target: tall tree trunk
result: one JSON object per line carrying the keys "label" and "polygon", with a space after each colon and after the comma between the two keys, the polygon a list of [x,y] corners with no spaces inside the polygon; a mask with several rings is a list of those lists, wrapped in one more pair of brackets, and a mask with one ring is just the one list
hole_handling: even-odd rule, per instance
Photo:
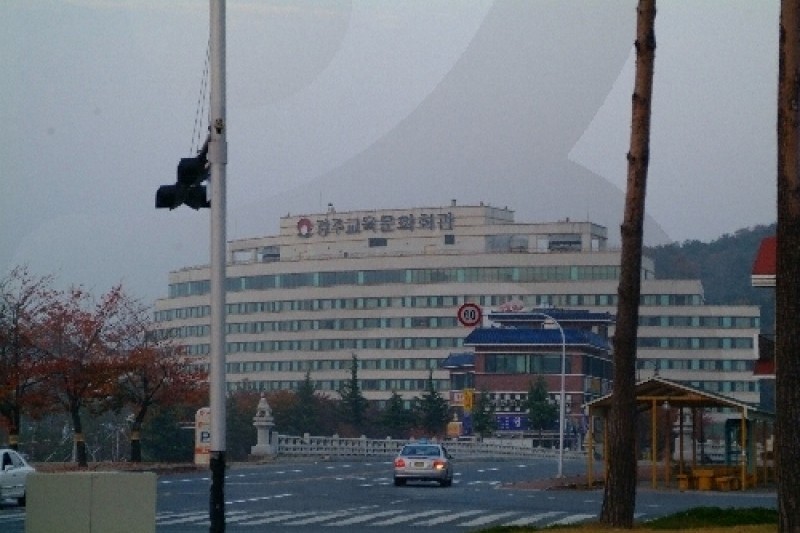
{"label": "tall tree trunk", "polygon": [[628,528],[633,526],[636,493],[637,471],[635,413],[635,372],[639,303],[641,287],[641,262],[646,185],[648,168],[652,86],[656,43],[654,28],[656,9],[655,0],[640,0],[637,9],[636,67],[635,84],[632,100],[632,119],[624,219],[621,227],[622,249],[614,348],[613,394],[607,428],[609,448],[606,452],[606,480],[600,521],[610,526]]}
{"label": "tall tree trunk", "polygon": [[82,423],[80,415],[80,409],[77,407],[71,407],[71,416],[73,424],[73,432],[74,430],[73,440],[75,448],[77,466],[86,467],[88,464],[88,457],[85,439],[82,429]]}
{"label": "tall tree trunk", "polygon": [[775,443],[778,491],[779,532],[800,532],[800,416],[800,329],[798,322],[800,311],[800,6],[796,0],[782,0],[780,18],[778,108],[777,134],[778,138],[777,185],[778,212],[777,238],[776,299],[776,402],[777,407]]}
{"label": "tall tree trunk", "polygon": [[131,452],[131,459],[130,459],[132,463],[137,463],[142,461],[141,448],[141,444],[140,431],[138,428],[134,427],[131,432],[130,442]]}
{"label": "tall tree trunk", "polygon": [[131,436],[130,440],[131,450],[131,462],[142,462],[141,447],[141,436],[140,438],[142,424],[147,412],[147,407],[142,407],[137,413],[131,426]]}
{"label": "tall tree trunk", "polygon": [[[21,410],[17,405],[12,408],[12,416],[11,425],[9,429],[9,447],[15,450],[19,450],[19,438],[21,419]],[[18,392],[16,398],[20,397]]]}

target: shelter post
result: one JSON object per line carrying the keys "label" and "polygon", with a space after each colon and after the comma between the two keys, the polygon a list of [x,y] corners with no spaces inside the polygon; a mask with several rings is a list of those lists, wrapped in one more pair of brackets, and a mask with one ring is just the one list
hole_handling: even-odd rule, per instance
{"label": "shelter post", "polygon": [[747,411],[745,407],[742,407],[741,412],[740,451],[741,449],[739,458],[741,467],[740,466],[741,478],[741,490],[745,490],[747,486],[746,484],[747,480],[747,463],[750,459],[748,456],[746,442],[747,444]]}
{"label": "shelter post", "polygon": [[657,412],[657,400],[652,398],[651,403],[651,464],[652,486],[654,490],[657,486]]}
{"label": "shelter post", "polygon": [[594,481],[594,440],[593,436],[594,432],[594,428],[593,413],[591,408],[588,409],[588,419],[589,425],[587,435],[587,476],[588,486],[592,488]]}

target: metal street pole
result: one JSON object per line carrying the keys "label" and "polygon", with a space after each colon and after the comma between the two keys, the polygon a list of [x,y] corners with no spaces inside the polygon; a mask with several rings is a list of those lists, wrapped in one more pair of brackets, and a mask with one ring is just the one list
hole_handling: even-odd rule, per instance
{"label": "metal street pole", "polygon": [[207,159],[210,165],[211,206],[210,273],[210,399],[211,423],[210,462],[211,478],[209,515],[211,532],[216,533],[225,531],[224,488],[226,437],[225,388],[225,354],[226,204],[226,167],[227,163],[225,71],[225,0],[210,0],[210,93],[209,138]]}
{"label": "metal street pole", "polygon": [[550,315],[542,312],[534,312],[533,314],[543,317],[553,322],[560,331],[562,341],[561,360],[560,392],[559,413],[559,444],[558,467],[557,478],[563,478],[563,459],[564,439],[565,409],[565,385],[566,363],[566,342],[565,333],[559,321]]}

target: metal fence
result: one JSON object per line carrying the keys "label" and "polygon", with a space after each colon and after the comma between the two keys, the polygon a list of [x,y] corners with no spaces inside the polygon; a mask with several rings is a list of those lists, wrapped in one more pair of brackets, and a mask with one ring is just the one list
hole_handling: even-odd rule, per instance
{"label": "metal fence", "polygon": [[[353,438],[342,438],[335,435],[330,437],[313,436],[307,435],[299,436],[277,435],[277,454],[281,456],[330,457],[393,457],[403,445],[413,440]],[[487,438],[480,440],[451,440],[443,441],[452,456],[461,457],[554,457],[558,455],[558,446],[542,446],[534,439]],[[571,450],[564,448],[564,458],[585,458],[585,452],[579,449]]]}

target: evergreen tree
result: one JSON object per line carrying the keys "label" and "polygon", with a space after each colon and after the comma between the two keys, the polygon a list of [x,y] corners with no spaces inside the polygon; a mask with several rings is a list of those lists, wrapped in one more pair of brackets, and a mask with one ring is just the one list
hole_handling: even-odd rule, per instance
{"label": "evergreen tree", "polygon": [[482,391],[475,395],[472,412],[472,419],[473,433],[482,437],[491,436],[497,428],[497,421],[495,415],[495,407],[491,402],[487,391]]}
{"label": "evergreen tree", "polygon": [[277,390],[267,393],[266,398],[272,411],[272,416],[274,417],[275,431],[283,434],[300,436],[300,434],[294,424],[294,413],[296,409],[297,399],[297,395],[294,391],[284,390]]}
{"label": "evergreen tree", "polygon": [[402,438],[407,436],[414,423],[413,413],[409,410],[405,408],[403,398],[394,390],[380,416],[380,421],[383,427],[389,436],[393,438]]}
{"label": "evergreen tree", "polygon": [[320,418],[319,403],[316,393],[314,382],[311,380],[310,371],[307,371],[304,381],[300,385],[296,392],[296,402],[293,407],[292,419],[292,423],[297,433],[301,435],[305,433],[315,434],[319,430],[318,423]]}
{"label": "evergreen tree", "polygon": [[539,375],[536,380],[531,382],[527,396],[522,406],[528,414],[531,429],[537,429],[539,433],[539,444],[541,445],[543,430],[551,426],[553,422],[558,420],[559,408],[555,403],[549,401],[548,392],[546,382],[543,376]]}
{"label": "evergreen tree", "polygon": [[758,305],[761,311],[760,318],[761,330],[765,333],[774,333],[775,299],[775,291],[753,286],[751,282],[751,271],[755,253],[763,239],[776,234],[776,224],[769,224],[740,229],[731,234],[724,235],[707,243],[694,240],[690,240],[646,248],[643,254],[654,261],[658,279],[698,279],[702,282],[704,298],[707,304],[737,305]]}
{"label": "evergreen tree", "polygon": [[345,422],[351,425],[353,430],[359,432],[363,431],[368,406],[368,402],[361,392],[358,379],[358,357],[353,353],[351,364],[351,376],[350,380],[344,383],[340,389],[342,415]]}
{"label": "evergreen tree", "polygon": [[233,461],[242,461],[248,458],[252,446],[256,444],[257,438],[256,429],[253,424],[253,420],[260,398],[260,394],[253,390],[237,390],[226,397],[226,429],[227,457]]}
{"label": "evergreen tree", "polygon": [[425,393],[421,398],[417,398],[416,407],[417,416],[420,427],[432,436],[444,434],[446,426],[450,419],[448,401],[441,396],[435,389],[432,373],[430,370]]}
{"label": "evergreen tree", "polygon": [[[196,407],[171,405],[164,408],[156,407],[151,416],[147,418],[143,424],[144,428],[141,441],[143,461],[156,462],[189,462],[193,461],[194,439],[194,419]],[[193,425],[188,429],[183,429],[189,423]]]}

